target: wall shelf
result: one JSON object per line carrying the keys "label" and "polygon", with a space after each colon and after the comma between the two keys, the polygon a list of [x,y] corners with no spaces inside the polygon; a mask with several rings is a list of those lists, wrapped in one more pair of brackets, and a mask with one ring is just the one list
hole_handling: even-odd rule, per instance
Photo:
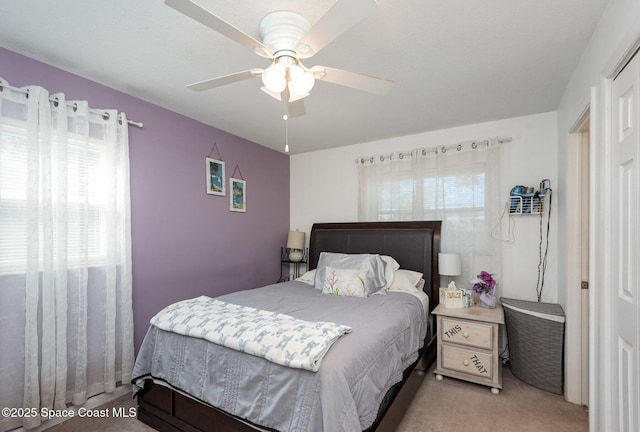
{"label": "wall shelf", "polygon": [[511,195],[508,202],[509,212],[510,215],[529,215],[527,214],[535,215],[544,213],[545,209],[545,200],[546,194],[535,192],[537,193],[515,195]]}

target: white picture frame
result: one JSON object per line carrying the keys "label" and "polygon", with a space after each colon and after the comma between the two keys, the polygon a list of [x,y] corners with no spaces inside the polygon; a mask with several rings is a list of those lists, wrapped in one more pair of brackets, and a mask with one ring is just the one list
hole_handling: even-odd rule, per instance
{"label": "white picture frame", "polygon": [[225,162],[220,160],[210,158],[206,157],[206,190],[207,194],[224,196],[226,194],[225,185]]}
{"label": "white picture frame", "polygon": [[230,211],[235,212],[246,212],[246,181],[241,179],[230,178]]}

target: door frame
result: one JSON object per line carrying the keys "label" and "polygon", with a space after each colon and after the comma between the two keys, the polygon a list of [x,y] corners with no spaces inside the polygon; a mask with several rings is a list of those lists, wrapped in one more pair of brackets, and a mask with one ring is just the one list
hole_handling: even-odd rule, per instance
{"label": "door frame", "polygon": [[[589,343],[583,337],[583,326],[589,326],[588,315],[584,316],[584,307],[590,304],[586,293],[581,290],[583,257],[582,210],[584,202],[580,192],[583,187],[582,182],[583,176],[587,170],[583,169],[583,158],[587,157],[591,165],[590,148],[584,149],[584,134],[589,134],[588,143],[592,142],[591,136],[591,104],[596,102],[592,100],[583,110],[570,131],[568,146],[567,181],[566,203],[567,207],[567,226],[566,285],[567,295],[565,331],[567,335],[565,346],[565,372],[564,377],[565,399],[570,402],[582,405],[588,405],[588,363],[589,354],[588,349]],[[592,179],[589,175],[589,196],[591,196]],[[589,221],[591,221],[591,206],[589,212]]]}

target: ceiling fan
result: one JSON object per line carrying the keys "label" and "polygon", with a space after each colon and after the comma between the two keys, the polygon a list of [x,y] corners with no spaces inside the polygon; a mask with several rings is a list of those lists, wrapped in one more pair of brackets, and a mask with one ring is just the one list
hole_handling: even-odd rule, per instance
{"label": "ceiling fan", "polygon": [[269,13],[260,20],[259,30],[262,41],[257,40],[191,0],[165,0],[165,4],[236,42],[251,49],[258,55],[272,61],[271,65],[265,69],[255,68],[190,84],[187,88],[197,91],[202,91],[239,81],[261,76],[264,85],[261,89],[271,96],[285,103],[285,114],[293,117],[302,115],[306,112],[302,98],[308,96],[316,80],[320,80],[380,95],[387,93],[394,82],[389,80],[324,66],[306,67],[303,63],[363,18],[372,10],[378,6],[379,0],[338,0],[326,14],[312,27],[308,20],[296,12],[282,10]]}

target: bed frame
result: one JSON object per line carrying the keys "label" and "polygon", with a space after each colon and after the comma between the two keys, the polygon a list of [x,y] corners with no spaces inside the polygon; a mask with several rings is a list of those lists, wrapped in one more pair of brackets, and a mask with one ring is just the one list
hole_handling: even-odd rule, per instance
{"label": "bed frame", "polygon": [[[376,253],[393,256],[403,268],[423,272],[425,281],[424,291],[430,296],[430,310],[434,309],[439,301],[438,253],[440,249],[440,239],[441,221],[418,221],[412,222],[316,223],[311,229],[308,269],[316,268],[320,252],[367,253]],[[137,418],[161,432],[256,432],[255,428],[211,406],[196,400],[170,388],[147,380],[144,389],[137,394],[138,404]],[[381,408],[376,421],[366,432],[375,432],[395,431],[421,383],[425,372],[436,358],[435,336],[428,336],[423,350],[417,362],[405,371],[404,380],[389,391]],[[432,325],[430,334],[435,335],[436,331]]]}

